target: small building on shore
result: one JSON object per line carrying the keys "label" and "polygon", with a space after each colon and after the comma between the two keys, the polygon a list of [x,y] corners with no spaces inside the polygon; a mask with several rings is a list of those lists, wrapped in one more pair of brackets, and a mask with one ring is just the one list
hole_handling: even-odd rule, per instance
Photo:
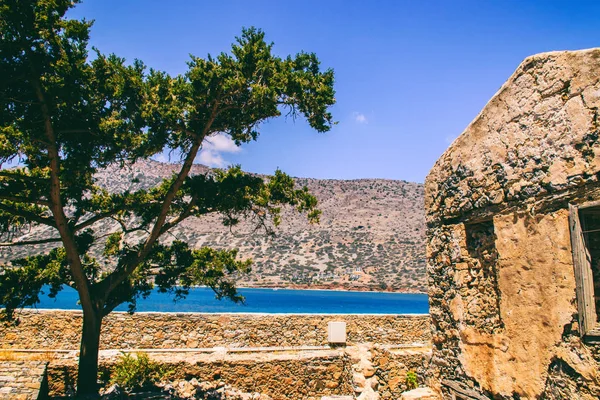
{"label": "small building on shore", "polygon": [[431,385],[441,391],[446,399],[594,399],[600,398],[600,246],[600,48],[580,51],[544,53],[527,58],[478,115],[435,164],[425,181],[425,202],[427,226],[427,249],[430,310],[433,326],[433,354],[430,366]]}

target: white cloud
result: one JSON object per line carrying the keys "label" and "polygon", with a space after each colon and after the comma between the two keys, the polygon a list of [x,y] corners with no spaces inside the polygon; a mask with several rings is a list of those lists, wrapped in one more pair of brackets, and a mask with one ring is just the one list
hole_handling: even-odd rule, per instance
{"label": "white cloud", "polygon": [[368,123],[368,119],[367,118],[363,113],[355,112],[354,111],[353,116],[354,120],[358,123],[362,124],[366,124]]}
{"label": "white cloud", "polygon": [[239,153],[241,150],[229,136],[225,134],[219,133],[205,139],[202,145],[202,148],[197,159],[201,163],[211,167],[217,167],[221,168],[226,166],[228,162],[223,158],[222,153]]}
{"label": "white cloud", "polygon": [[218,152],[233,153],[237,153],[241,150],[229,136],[225,134],[219,133],[215,135],[205,139],[202,146],[202,150],[209,150]]}
{"label": "white cloud", "polygon": [[202,150],[197,158],[198,161],[203,164],[211,167],[215,167],[222,168],[226,166],[226,162],[220,154],[209,150]]}
{"label": "white cloud", "polygon": [[166,163],[170,161],[168,155],[163,152],[158,154],[153,157],[156,161],[164,163]]}

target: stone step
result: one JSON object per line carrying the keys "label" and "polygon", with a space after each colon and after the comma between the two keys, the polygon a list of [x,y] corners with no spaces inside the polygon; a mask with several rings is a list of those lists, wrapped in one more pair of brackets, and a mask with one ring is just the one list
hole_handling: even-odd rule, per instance
{"label": "stone step", "polygon": [[440,397],[431,389],[427,387],[419,387],[419,388],[408,391],[402,393],[400,400],[440,400]]}

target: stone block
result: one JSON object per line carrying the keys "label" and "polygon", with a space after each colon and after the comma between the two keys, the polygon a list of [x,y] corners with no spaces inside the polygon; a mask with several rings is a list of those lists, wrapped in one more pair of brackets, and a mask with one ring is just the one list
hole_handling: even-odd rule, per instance
{"label": "stone block", "polygon": [[332,321],[328,323],[328,342],[336,344],[345,344],[347,336],[346,333],[346,322],[336,321]]}
{"label": "stone block", "polygon": [[400,400],[439,400],[440,398],[434,391],[427,387],[421,387],[419,388],[402,393]]}

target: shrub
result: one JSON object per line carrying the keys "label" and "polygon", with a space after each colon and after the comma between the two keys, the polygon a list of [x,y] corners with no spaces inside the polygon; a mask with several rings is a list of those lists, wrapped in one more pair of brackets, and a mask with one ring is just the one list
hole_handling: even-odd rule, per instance
{"label": "shrub", "polygon": [[410,390],[418,388],[417,375],[414,371],[410,370],[409,370],[406,375],[406,385],[409,391]]}
{"label": "shrub", "polygon": [[134,356],[127,353],[123,353],[115,365],[111,374],[111,384],[117,384],[126,390],[133,390],[153,385],[168,377],[173,372],[164,366],[150,360],[149,356],[144,353],[138,353]]}

